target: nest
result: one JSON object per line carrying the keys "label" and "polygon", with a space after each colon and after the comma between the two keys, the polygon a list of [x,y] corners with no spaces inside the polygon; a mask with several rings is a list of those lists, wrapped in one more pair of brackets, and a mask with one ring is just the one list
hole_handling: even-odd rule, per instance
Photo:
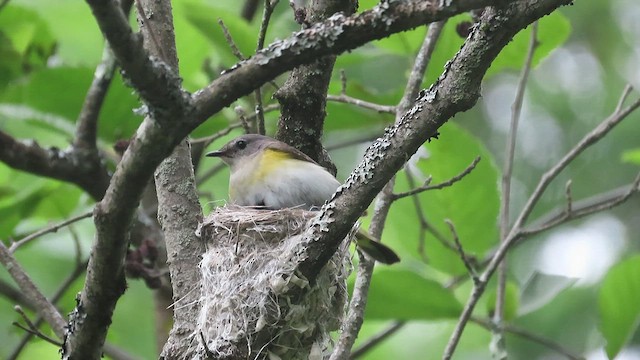
{"label": "nest", "polygon": [[346,279],[352,269],[348,249],[348,242],[344,242],[312,284],[295,272],[295,267],[301,258],[304,249],[303,236],[309,221],[315,213],[298,209],[288,209],[271,211],[232,206],[226,206],[215,210],[198,229],[199,235],[208,245],[200,265],[202,276],[202,295],[200,299],[200,315],[194,336],[198,343],[195,353],[201,358],[292,359],[321,359],[325,357],[331,344],[329,333],[339,328],[347,300]]}

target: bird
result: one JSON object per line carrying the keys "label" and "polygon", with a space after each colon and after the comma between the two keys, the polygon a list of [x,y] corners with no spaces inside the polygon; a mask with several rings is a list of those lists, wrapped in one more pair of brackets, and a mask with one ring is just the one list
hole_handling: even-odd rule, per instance
{"label": "bird", "polygon": [[[219,158],[230,167],[229,190],[229,199],[231,203],[242,206],[260,207],[273,210],[289,208],[301,208],[307,210],[316,210],[329,200],[341,184],[332,174],[301,151],[283,142],[264,135],[254,134],[245,134],[233,139],[216,151],[208,152],[205,156]],[[356,243],[361,250],[370,257],[382,263],[391,264],[400,260],[395,252],[375,239],[361,228],[356,234]]]}

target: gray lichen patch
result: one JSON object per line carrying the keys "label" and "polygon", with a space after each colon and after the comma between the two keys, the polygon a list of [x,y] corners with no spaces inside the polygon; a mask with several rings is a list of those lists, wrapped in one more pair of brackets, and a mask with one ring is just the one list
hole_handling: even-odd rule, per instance
{"label": "gray lichen patch", "polygon": [[200,267],[203,281],[200,301],[201,309],[196,331],[192,336],[195,352],[205,359],[208,352],[216,358],[224,359],[233,355],[246,354],[247,358],[320,359],[327,354],[330,343],[329,332],[339,328],[347,296],[345,280],[351,269],[347,243],[343,245],[324,268],[312,285],[294,270],[304,254],[304,233],[317,213],[296,209],[270,211],[234,206],[227,206],[216,210],[200,225],[197,233],[207,245]]}

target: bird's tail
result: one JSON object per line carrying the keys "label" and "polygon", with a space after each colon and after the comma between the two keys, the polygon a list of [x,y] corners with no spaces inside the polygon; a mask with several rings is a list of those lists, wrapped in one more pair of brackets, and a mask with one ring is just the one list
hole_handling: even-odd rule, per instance
{"label": "bird's tail", "polygon": [[400,259],[396,253],[390,248],[375,239],[363,229],[358,229],[355,236],[357,246],[367,255],[371,258],[385,264],[392,264],[400,261]]}

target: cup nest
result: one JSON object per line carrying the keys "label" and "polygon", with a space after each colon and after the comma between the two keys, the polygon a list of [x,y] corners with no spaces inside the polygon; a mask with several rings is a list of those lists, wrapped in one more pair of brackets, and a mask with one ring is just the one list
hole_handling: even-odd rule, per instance
{"label": "cup nest", "polygon": [[346,279],[352,269],[348,248],[349,241],[345,241],[311,284],[294,269],[304,255],[304,235],[310,220],[315,216],[314,212],[299,209],[263,210],[229,205],[215,209],[198,228],[198,234],[207,245],[200,266],[202,277],[202,294],[200,298],[200,312],[194,337],[197,341],[196,353],[202,358],[210,357],[223,359],[240,354],[241,358],[256,359],[323,359],[331,345],[330,332],[338,329],[345,309],[347,296]]}

